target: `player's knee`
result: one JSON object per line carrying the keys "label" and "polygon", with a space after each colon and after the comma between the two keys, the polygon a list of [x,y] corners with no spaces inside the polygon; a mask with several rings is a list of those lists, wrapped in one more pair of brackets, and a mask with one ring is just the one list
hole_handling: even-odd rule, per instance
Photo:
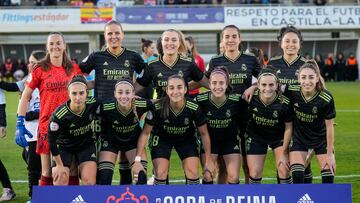
{"label": "player's knee", "polygon": [[330,169],[324,169],[326,170],[321,170],[322,182],[323,183],[334,183],[334,176],[332,172],[331,173]]}
{"label": "player's knee", "polygon": [[85,185],[95,185],[96,183],[96,177],[95,177],[88,175],[84,175],[83,177],[82,175],[81,181],[82,179],[82,184]]}
{"label": "player's knee", "polygon": [[249,170],[249,174],[251,178],[252,177],[256,179],[261,178],[262,177],[262,173],[261,170]]}
{"label": "player's knee", "polygon": [[154,173],[156,178],[160,180],[165,180],[167,179],[168,169],[162,168],[158,168],[158,166],[155,170],[154,168]]}
{"label": "player's knee", "polygon": [[227,177],[227,182],[230,183],[237,183],[239,180],[239,175],[238,171],[228,171],[227,174],[228,174]]}
{"label": "player's knee", "polygon": [[291,166],[291,170],[293,182],[294,184],[299,183],[304,183],[304,174],[305,168],[303,164],[292,164]]}
{"label": "player's knee", "polygon": [[51,173],[52,175],[50,168],[45,167],[41,169],[41,175],[47,177],[51,177]]}
{"label": "player's knee", "polygon": [[69,178],[65,175],[60,175],[62,176],[58,178],[53,180],[53,185],[58,186],[67,186],[69,181]]}
{"label": "player's knee", "polygon": [[198,170],[194,168],[190,167],[188,167],[184,169],[185,171],[186,177],[191,178],[189,179],[194,179],[198,178],[199,174],[198,176]]}
{"label": "player's knee", "polygon": [[282,164],[277,168],[279,178],[283,179],[289,177],[289,173],[290,173],[286,166]]}

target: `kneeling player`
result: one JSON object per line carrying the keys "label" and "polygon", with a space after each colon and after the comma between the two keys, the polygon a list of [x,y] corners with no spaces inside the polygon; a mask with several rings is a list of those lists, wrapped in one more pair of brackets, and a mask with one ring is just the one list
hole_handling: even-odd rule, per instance
{"label": "kneeling player", "polygon": [[82,182],[85,185],[94,185],[96,182],[96,148],[91,125],[97,108],[98,108],[98,104],[94,98],[87,98],[88,93],[86,79],[82,76],[75,76],[70,82],[68,86],[68,91],[70,100],[58,107],[52,115],[49,126],[49,139],[50,149],[56,164],[56,165],[52,170],[54,185],[68,185],[69,180],[70,166],[74,156],[79,165],[79,169]]}
{"label": "kneeling player", "polygon": [[[230,94],[231,90],[229,74],[225,66],[219,66],[212,71],[209,77],[209,86],[211,91],[197,96],[197,100],[208,120],[208,125],[211,142],[211,154],[213,161],[217,160],[218,156],[223,157],[226,169],[227,177],[226,182],[230,184],[239,184],[239,175],[241,163],[239,140],[239,131],[238,126],[235,121],[237,117],[245,117],[247,104],[238,94]],[[213,179],[205,170],[204,175],[203,184],[213,184]]]}
{"label": "kneeling player", "polygon": [[130,79],[125,79],[125,78],[118,81],[115,86],[114,94],[115,98],[110,101],[105,101],[101,106],[100,111],[102,122],[102,127],[103,131],[102,134],[103,138],[100,151],[98,171],[98,184],[103,185],[111,185],[115,161],[119,152],[125,153],[127,160],[141,162],[144,169],[139,178],[137,177],[138,173],[134,174],[135,180],[138,184],[147,184],[146,174],[147,164],[145,151],[138,156],[136,156],[136,149],[139,136],[141,132],[141,128],[139,124],[141,116],[153,106],[151,102],[143,99],[135,99],[135,94],[134,87]]}
{"label": "kneeling player", "polygon": [[[155,105],[155,110],[149,111],[146,117],[144,128],[140,136],[137,147],[137,157],[143,153],[149,133],[153,137],[149,140],[151,148],[151,154],[154,167],[155,179],[155,185],[159,185],[166,184],[166,179],[169,171],[170,159],[172,148],[175,148],[182,162],[187,184],[199,184],[198,164],[199,160],[199,154],[197,140],[194,135],[195,131],[194,122],[197,127],[201,136],[205,151],[206,157],[206,170],[212,173],[214,169],[214,165],[210,153],[210,141],[206,123],[206,118],[196,103],[184,97],[187,91],[185,80],[179,75],[171,75],[167,81],[166,96],[160,99],[160,102]],[[135,174],[143,169],[139,161],[135,161],[133,168]]]}

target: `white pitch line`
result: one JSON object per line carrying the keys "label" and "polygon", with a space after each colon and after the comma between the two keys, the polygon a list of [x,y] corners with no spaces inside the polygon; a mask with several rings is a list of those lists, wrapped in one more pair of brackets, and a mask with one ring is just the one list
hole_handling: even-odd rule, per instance
{"label": "white pitch line", "polygon": [[360,112],[360,109],[337,109],[339,110],[336,109],[337,112],[347,112],[356,113]]}
{"label": "white pitch line", "polygon": [[[337,179],[341,179],[356,178],[360,177],[360,174],[353,174],[351,175],[343,175],[335,176],[335,180]],[[28,181],[26,180],[11,180],[12,183],[28,183]],[[185,182],[185,180],[170,180],[171,183],[178,183]],[[266,177],[268,178],[262,178],[262,180],[276,180],[276,178],[272,178]],[[321,179],[321,176],[315,176],[312,178],[317,179]],[[119,181],[118,180],[114,180],[111,182],[115,183],[119,183]]]}

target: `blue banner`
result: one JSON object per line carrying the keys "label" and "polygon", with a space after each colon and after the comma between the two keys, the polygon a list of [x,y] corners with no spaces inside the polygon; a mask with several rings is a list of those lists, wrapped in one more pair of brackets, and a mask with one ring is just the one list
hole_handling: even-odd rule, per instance
{"label": "blue banner", "polygon": [[187,23],[224,23],[224,7],[202,8],[195,8],[191,7],[187,8],[181,7],[183,8],[150,7],[142,8],[130,7],[132,8],[122,7],[116,7],[116,20],[122,23],[135,24],[154,24]]}
{"label": "blue banner", "polygon": [[50,186],[34,187],[32,203],[113,203],[207,203],[352,203],[351,184],[309,184],[287,185],[276,185],[264,184],[262,185],[178,185],[156,186]]}

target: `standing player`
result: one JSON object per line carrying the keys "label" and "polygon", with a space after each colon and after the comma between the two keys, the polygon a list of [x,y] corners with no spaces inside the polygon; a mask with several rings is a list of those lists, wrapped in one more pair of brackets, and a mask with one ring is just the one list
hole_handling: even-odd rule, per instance
{"label": "standing player", "polygon": [[[122,78],[116,83],[114,93],[115,99],[103,102],[100,108],[100,113],[102,121],[103,137],[99,158],[98,184],[103,185],[111,185],[115,161],[119,152],[124,153],[128,160],[140,160],[146,172],[147,166],[146,155],[145,151],[141,155],[141,157],[136,157],[136,149],[138,140],[141,130],[139,123],[141,116],[152,107],[152,102],[142,99],[135,99],[135,93],[132,81],[129,79]],[[139,180],[137,183],[146,184],[146,175],[144,180]]]}
{"label": "standing player", "polygon": [[[40,102],[40,98],[38,89],[35,89],[32,94],[29,103],[25,118],[25,126],[30,132],[34,136],[31,138],[25,136],[27,144],[28,142],[28,147],[24,148],[23,154],[25,154],[28,172],[29,190],[29,195],[31,199],[32,195],[32,186],[37,185],[39,181],[41,173],[41,166],[40,155],[36,154],[36,150],[38,130],[38,125]],[[15,83],[10,83],[0,82],[0,88],[3,88],[8,91],[23,91],[25,87],[25,83],[30,75],[21,80]],[[30,74],[31,74],[35,66],[39,61],[45,57],[46,53],[43,51],[33,51],[29,58],[28,70]]]}
{"label": "standing player", "polygon": [[[180,31],[174,29],[170,29],[163,32],[161,38],[162,50],[163,54],[159,56],[156,60],[149,62],[148,66],[143,74],[137,80],[135,87],[136,92],[140,91],[152,82],[157,92],[157,98],[160,98],[166,95],[165,91],[167,84],[168,78],[172,75],[177,74],[183,77],[185,81],[187,86],[190,81],[194,81],[199,82],[203,85],[207,84],[207,80],[204,75],[197,66],[193,59],[185,56],[186,50],[184,36]],[[196,84],[194,83],[190,83],[191,89],[195,88]]]}
{"label": "standing player", "polygon": [[[230,76],[230,82],[233,87],[233,93],[240,94],[247,98],[248,92],[253,92],[256,86],[252,86],[252,76],[257,78],[258,74],[260,70],[260,66],[256,58],[253,54],[244,52],[239,50],[240,42],[241,44],[240,32],[239,28],[234,25],[228,25],[223,28],[221,35],[221,40],[224,47],[225,51],[219,55],[212,57],[209,63],[208,73],[207,76],[209,76],[209,74],[215,67],[220,66],[224,66],[228,69]],[[245,175],[245,183],[248,183],[248,169],[246,165],[246,155],[244,134],[245,130],[245,123],[240,126],[241,135],[240,133],[241,143],[241,150],[243,158],[243,167]]]}
{"label": "standing player", "polygon": [[[159,103],[155,104],[155,110],[149,111],[146,117],[144,129],[141,134],[137,145],[137,149],[136,153],[138,157],[143,153],[150,133],[152,134],[152,138],[149,140],[151,148],[151,155],[153,163],[155,176],[155,185],[166,185],[166,179],[169,171],[170,159],[172,148],[175,148],[182,162],[187,184],[199,184],[198,164],[199,160],[199,154],[197,140],[195,136],[195,124],[201,136],[205,151],[206,157],[206,165],[205,170],[212,174],[214,167],[211,157],[210,140],[207,128],[206,118],[197,104],[185,97],[187,90],[185,81],[180,75],[171,75],[167,81],[166,96],[160,99]],[[133,169],[135,174],[144,169],[137,157],[134,163]]]}
{"label": "standing player", "polygon": [[306,59],[300,55],[300,51],[303,40],[302,34],[299,30],[292,26],[288,26],[280,29],[279,33],[277,37],[280,46],[283,52],[283,55],[274,57],[270,59],[269,65],[271,65],[277,69],[277,73],[281,84],[283,85],[288,84],[298,84],[298,79],[296,74],[298,69],[305,63]]}
{"label": "standing player", "polygon": [[[225,164],[227,174],[227,178],[226,182],[230,184],[239,184],[239,175],[241,163],[239,140],[239,131],[238,126],[236,123],[236,117],[246,117],[246,109],[247,105],[245,101],[241,99],[241,95],[235,94],[230,94],[231,90],[229,75],[226,67],[222,66],[223,67],[217,67],[211,72],[209,80],[209,86],[211,91],[197,96],[197,100],[199,105],[208,119],[208,125],[211,142],[211,148],[212,160],[217,160],[218,156],[223,157]],[[212,178],[209,173],[205,173],[204,176],[203,184],[212,184],[213,182]]]}
{"label": "standing player", "polygon": [[[306,59],[300,55],[301,46],[303,42],[303,38],[301,32],[293,26],[281,27],[277,38],[280,46],[283,52],[283,55],[271,58],[269,64],[277,69],[277,74],[279,78],[281,84],[284,85],[282,89],[284,89],[285,85],[298,84],[297,72],[302,65],[306,62]],[[312,183],[312,174],[310,162],[309,161],[306,165],[305,176],[305,183]],[[313,153],[309,150],[309,159],[311,159]],[[287,94],[285,91],[285,95]]]}
{"label": "standing player", "polygon": [[[104,32],[104,36],[106,44],[105,50],[94,52],[91,54],[80,63],[80,69],[85,73],[89,73],[93,70],[95,70],[95,80],[94,95],[97,100],[105,100],[113,98],[114,87],[117,81],[124,76],[133,78],[133,72],[140,74],[146,65],[141,56],[137,53],[122,46],[122,42],[124,38],[124,32],[120,23],[116,21],[112,20],[105,24]],[[131,184],[132,182],[131,169],[128,161],[124,158],[122,158],[119,164],[119,168],[121,176],[120,184]],[[97,131],[101,132],[101,125],[98,119],[95,123]]]}
{"label": "standing player", "polygon": [[89,73],[93,70],[95,70],[95,98],[103,100],[109,99],[113,97],[113,89],[116,82],[118,80],[125,76],[133,78],[134,71],[139,74],[144,69],[146,65],[141,56],[137,53],[122,46],[122,42],[124,38],[124,32],[122,28],[121,24],[113,20],[106,23],[105,28],[104,35],[106,43],[106,50],[94,52],[84,59],[80,64],[80,69],[85,73]]}
{"label": "standing player", "polygon": [[[24,123],[29,101],[34,90],[38,87],[40,94],[40,108],[38,138],[36,151],[41,157],[42,170],[40,180],[40,185],[52,185],[50,165],[50,149],[48,143],[48,126],[51,113],[60,105],[68,99],[67,88],[66,89],[68,83],[75,74],[81,73],[81,71],[73,67],[72,63],[66,53],[66,47],[65,40],[62,34],[58,32],[54,32],[49,34],[46,45],[47,51],[45,58],[38,63],[31,75],[29,79],[29,83],[25,88],[22,94],[18,109],[18,115],[16,129],[16,136],[20,138],[18,144],[24,147],[28,145],[25,138],[26,134],[31,137],[31,133],[25,128]],[[78,176],[73,176],[70,180],[78,181]]]}
{"label": "standing player", "polygon": [[294,110],[294,131],[291,144],[290,145],[290,159],[293,182],[296,183],[304,183],[305,160],[309,149],[313,149],[318,160],[321,169],[322,183],[333,183],[336,169],[334,150],[334,119],[336,115],[333,96],[325,89],[325,85],[322,77],[321,77],[319,68],[314,60],[310,60],[303,65],[299,70],[299,80],[300,86],[288,86],[288,95]]}
{"label": "standing player", "polygon": [[246,132],[247,160],[249,168],[250,180],[250,184],[260,184],[262,179],[263,170],[267,152],[269,147],[273,149],[279,178],[281,184],[291,183],[291,178],[289,172],[288,152],[287,147],[289,143],[292,132],[292,122],[291,109],[289,105],[289,100],[281,94],[280,84],[275,71],[267,67],[260,72],[257,82],[258,90],[256,90],[249,104],[249,121]]}
{"label": "standing player", "polygon": [[93,136],[92,124],[98,104],[94,98],[87,98],[88,94],[87,80],[82,76],[74,76],[68,85],[68,94],[70,99],[55,110],[51,117],[48,131],[49,143],[51,152],[56,165],[52,168],[52,173],[54,181],[54,185],[69,185],[70,167],[71,166],[73,157],[74,157],[79,165],[79,171],[83,185],[95,185],[96,181],[96,151],[95,140]]}

